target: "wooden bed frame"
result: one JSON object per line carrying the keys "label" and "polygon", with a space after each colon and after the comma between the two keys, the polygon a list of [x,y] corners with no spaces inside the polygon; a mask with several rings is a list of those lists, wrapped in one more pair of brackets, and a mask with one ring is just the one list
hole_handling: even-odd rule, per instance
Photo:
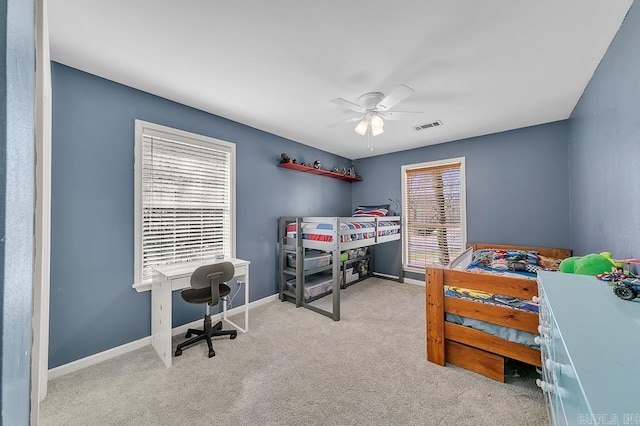
{"label": "wooden bed frame", "polygon": [[[512,342],[472,328],[445,321],[445,314],[449,313],[538,334],[538,314],[500,306],[444,296],[444,286],[448,285],[526,299],[530,299],[537,294],[537,280],[491,275],[444,268],[426,267],[426,349],[428,361],[444,366],[446,362],[468,369],[504,383],[504,372],[505,358],[510,358],[541,367],[540,351],[524,345]],[[475,243],[467,245],[475,250],[490,248],[535,251],[544,256],[562,259],[571,256],[571,250],[550,248]]]}

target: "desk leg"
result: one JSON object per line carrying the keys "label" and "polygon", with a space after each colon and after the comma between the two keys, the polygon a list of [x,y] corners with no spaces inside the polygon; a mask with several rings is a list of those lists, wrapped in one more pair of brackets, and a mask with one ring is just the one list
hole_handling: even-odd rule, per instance
{"label": "desk leg", "polygon": [[249,328],[249,268],[247,267],[246,273],[244,277],[245,293],[245,328],[244,333],[248,332]]}
{"label": "desk leg", "polygon": [[173,351],[172,350],[172,321],[171,316],[172,310],[171,281],[165,280],[152,284],[151,296],[152,300],[152,337],[152,345],[162,360],[166,367],[171,367]]}
{"label": "desk leg", "polygon": [[223,312],[222,316],[224,320],[234,327],[240,331],[244,333],[248,333],[249,317],[249,273],[248,268],[246,274],[237,277],[237,282],[244,285],[245,292],[244,315],[245,313],[244,329],[228,319],[227,316],[227,302],[225,298],[223,301]]}

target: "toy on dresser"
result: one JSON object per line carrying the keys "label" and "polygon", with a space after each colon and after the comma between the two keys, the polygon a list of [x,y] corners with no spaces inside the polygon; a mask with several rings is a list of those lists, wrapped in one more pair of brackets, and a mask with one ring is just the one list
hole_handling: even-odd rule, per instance
{"label": "toy on dresser", "polygon": [[[612,288],[615,295],[624,300],[632,300],[640,296],[640,278],[633,272],[631,272],[632,266],[640,264],[640,259],[623,259],[616,262],[627,264],[628,268],[627,272],[621,269],[617,270],[619,279],[615,280],[613,279],[610,281],[615,282],[615,286]],[[615,275],[615,270],[612,275]]]}
{"label": "toy on dresser", "polygon": [[[628,259],[614,260],[610,252],[602,252],[598,254],[591,253],[581,257],[571,257],[564,260],[560,263],[560,271],[568,273],[594,276],[602,281],[608,282],[615,287],[612,288],[615,295],[624,300],[633,300],[640,297],[640,276],[632,271],[634,265],[640,265],[640,259]],[[627,264],[627,269],[622,267]]]}

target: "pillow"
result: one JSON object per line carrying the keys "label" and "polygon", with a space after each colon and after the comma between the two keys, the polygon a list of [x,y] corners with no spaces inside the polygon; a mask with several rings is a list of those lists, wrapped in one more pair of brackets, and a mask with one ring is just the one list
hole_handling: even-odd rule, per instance
{"label": "pillow", "polygon": [[362,205],[357,207],[354,211],[353,216],[386,216],[389,210],[390,204],[384,204],[380,205]]}
{"label": "pillow", "polygon": [[356,208],[356,210],[361,209],[377,209],[379,208],[389,210],[390,206],[390,204],[383,204],[379,205],[361,205]]}
{"label": "pillow", "polygon": [[354,211],[353,216],[356,217],[360,216],[361,218],[362,216],[369,217],[376,217],[374,216],[382,217],[387,215],[388,211],[387,209],[379,208],[364,208],[360,207]]}
{"label": "pillow", "polygon": [[561,262],[561,259],[554,258],[541,255],[539,255],[540,261],[540,266],[547,270],[555,270],[555,271],[559,270],[559,266]]}

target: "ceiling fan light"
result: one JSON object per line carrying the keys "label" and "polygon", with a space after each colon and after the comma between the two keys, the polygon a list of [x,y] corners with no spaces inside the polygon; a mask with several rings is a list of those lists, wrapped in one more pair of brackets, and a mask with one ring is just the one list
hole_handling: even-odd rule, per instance
{"label": "ceiling fan light", "polygon": [[365,120],[363,120],[359,122],[355,129],[355,132],[362,136],[363,136],[366,134],[368,126],[368,122]]}
{"label": "ceiling fan light", "polygon": [[384,132],[383,127],[375,128],[372,125],[372,135],[375,136],[382,134]]}
{"label": "ceiling fan light", "polygon": [[381,117],[375,114],[373,114],[370,119],[372,129],[382,129],[384,122]]}

